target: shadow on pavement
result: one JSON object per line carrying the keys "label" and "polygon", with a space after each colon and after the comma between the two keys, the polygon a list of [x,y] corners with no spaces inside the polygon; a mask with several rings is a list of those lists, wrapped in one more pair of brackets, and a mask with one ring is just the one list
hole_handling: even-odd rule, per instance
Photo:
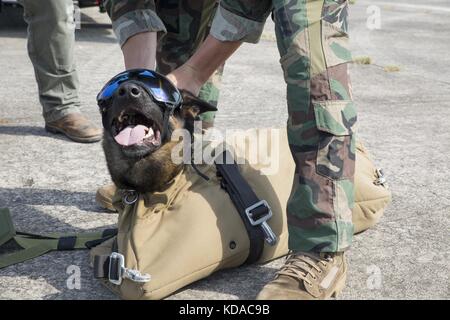
{"label": "shadow on pavement", "polygon": [[68,138],[63,134],[55,134],[47,132],[44,127],[34,126],[12,126],[8,125],[6,126],[0,126],[0,135],[4,135],[25,136],[33,136],[46,137],[54,139],[67,141],[74,142]]}
{"label": "shadow on pavement", "polygon": [[[48,189],[40,189],[29,187],[25,187],[23,188],[0,188],[0,207],[10,207],[12,212],[14,206],[18,211],[36,211],[35,209],[28,206],[56,206],[77,207],[79,210],[91,212],[109,212],[98,206],[95,201],[95,195],[91,192],[75,192],[66,190]],[[38,211],[29,216],[34,218],[36,214],[43,215]],[[19,217],[23,215],[21,212],[15,212]],[[24,220],[26,220],[26,216],[23,216]]]}
{"label": "shadow on pavement", "polygon": [[0,135],[6,135],[27,136],[31,136],[52,137],[56,135],[47,132],[43,127],[35,126],[12,126],[8,125],[6,126],[0,126]]}
{"label": "shadow on pavement", "polygon": [[269,281],[273,280],[273,277],[278,269],[262,265],[251,265],[247,266],[241,266],[236,268],[220,271],[205,279],[203,279],[192,285],[186,288],[207,292],[211,291],[222,294],[235,296],[240,300],[253,300],[261,290]]}

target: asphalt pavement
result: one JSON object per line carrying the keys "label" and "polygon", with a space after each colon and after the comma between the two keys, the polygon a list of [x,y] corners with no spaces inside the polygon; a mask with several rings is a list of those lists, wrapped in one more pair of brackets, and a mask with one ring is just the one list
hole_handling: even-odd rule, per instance
{"label": "asphalt pavement", "polygon": [[[349,256],[350,269],[346,288],[339,299],[450,299],[449,277],[450,151],[450,43],[450,6],[446,0],[396,1],[358,0],[350,7],[353,56],[371,57],[372,65],[352,64],[351,71],[354,96],[359,112],[358,136],[367,145],[378,165],[384,168],[393,194],[393,201],[381,222],[375,228],[355,237]],[[0,207],[9,207],[18,230],[32,232],[74,232],[103,229],[114,225],[118,215],[106,213],[96,205],[94,198],[96,189],[110,181],[100,143],[84,145],[47,133],[44,129],[33,70],[26,51],[26,26],[21,19],[20,9],[9,9],[0,15]],[[281,127],[285,125],[287,116],[285,88],[273,31],[273,23],[268,20],[262,41],[258,45],[245,44],[226,64],[217,122],[218,128]],[[115,299],[114,295],[93,279],[86,251],[52,252],[27,262],[0,270],[0,299]],[[91,9],[83,9],[81,30],[77,30],[76,55],[81,84],[82,110],[94,121],[101,124],[94,97],[109,78],[123,69],[122,57],[106,15]],[[169,299],[252,299],[266,282],[270,280],[283,261],[277,260],[267,265],[245,267],[219,272],[180,291]],[[71,289],[67,285],[70,265],[79,266],[81,273],[81,289]],[[381,11],[381,29],[370,30],[366,21],[374,12],[370,5],[376,5]],[[395,72],[386,72],[386,67],[400,69]]]}

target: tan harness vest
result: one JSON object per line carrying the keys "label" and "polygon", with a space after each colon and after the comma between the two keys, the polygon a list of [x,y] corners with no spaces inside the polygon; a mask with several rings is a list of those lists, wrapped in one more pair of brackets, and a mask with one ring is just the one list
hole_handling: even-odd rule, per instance
{"label": "tan harness vest", "polygon": [[[104,284],[124,299],[160,299],[191,283],[208,276],[217,270],[241,266],[245,261],[249,252],[249,239],[246,229],[229,196],[221,187],[214,165],[203,165],[198,167],[202,173],[209,177],[209,182],[202,178],[188,165],[163,192],[139,195],[137,201],[131,205],[124,205],[122,192],[115,195],[114,204],[119,212],[118,235],[91,250],[92,262],[96,256],[108,255],[114,250],[123,255],[125,268],[150,276],[149,281],[139,282],[124,277],[119,286],[103,279]],[[280,158],[282,162],[277,173],[273,175],[261,175],[262,166],[246,164],[240,166],[241,173],[261,200],[265,199],[270,205],[273,216],[268,222],[278,239],[276,246],[270,246],[266,243],[259,262],[263,263],[275,259],[288,253],[288,237],[285,208],[291,190],[294,165],[287,142],[285,131],[280,137]],[[384,186],[380,173],[374,166],[363,146],[358,144],[356,157],[355,194],[356,203],[353,212],[353,221],[355,225],[355,233],[361,232],[376,224],[391,198],[390,192]]]}

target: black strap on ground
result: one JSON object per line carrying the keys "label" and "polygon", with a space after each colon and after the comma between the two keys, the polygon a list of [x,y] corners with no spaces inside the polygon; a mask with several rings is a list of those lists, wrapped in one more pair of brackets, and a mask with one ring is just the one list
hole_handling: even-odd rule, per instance
{"label": "black strap on ground", "polygon": [[65,237],[61,237],[58,239],[57,248],[56,250],[60,251],[67,250],[74,250],[77,238],[76,236],[63,236]]}
{"label": "black strap on ground", "polygon": [[[218,176],[223,179],[221,181],[221,186],[229,195],[233,203],[242,219],[248,233],[250,244],[250,251],[246,263],[248,264],[256,262],[260,257],[263,251],[265,238],[263,231],[259,226],[253,226],[250,222],[245,211],[248,208],[261,201],[260,200],[251,187],[241,174],[238,166],[233,160],[231,153],[229,151],[225,151],[220,157],[222,158],[219,164],[216,159],[216,165]],[[268,214],[269,208],[264,206],[260,206],[251,211],[254,220],[258,220],[258,218]]]}
{"label": "black strap on ground", "polygon": [[110,256],[108,255],[95,255],[94,258],[93,264],[94,278],[109,278],[109,272]]}
{"label": "black strap on ground", "polygon": [[[114,279],[119,278],[117,274],[110,275],[109,273],[110,269],[110,264],[111,262],[110,255],[95,255],[94,257],[93,266],[94,274],[94,278],[106,278],[106,279],[110,278],[110,277]],[[115,238],[111,250],[111,252],[118,252],[118,247],[117,238]],[[112,268],[112,270],[117,270],[117,266]]]}

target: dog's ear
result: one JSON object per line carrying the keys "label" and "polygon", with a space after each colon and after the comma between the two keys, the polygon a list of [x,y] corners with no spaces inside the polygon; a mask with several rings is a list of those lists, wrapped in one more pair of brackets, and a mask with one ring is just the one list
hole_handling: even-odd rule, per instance
{"label": "dog's ear", "polygon": [[205,112],[212,111],[217,111],[216,107],[201,99],[200,99],[187,90],[180,90],[182,95],[183,101],[181,109],[181,117],[187,120],[191,119],[193,120],[197,118],[197,116]]}

